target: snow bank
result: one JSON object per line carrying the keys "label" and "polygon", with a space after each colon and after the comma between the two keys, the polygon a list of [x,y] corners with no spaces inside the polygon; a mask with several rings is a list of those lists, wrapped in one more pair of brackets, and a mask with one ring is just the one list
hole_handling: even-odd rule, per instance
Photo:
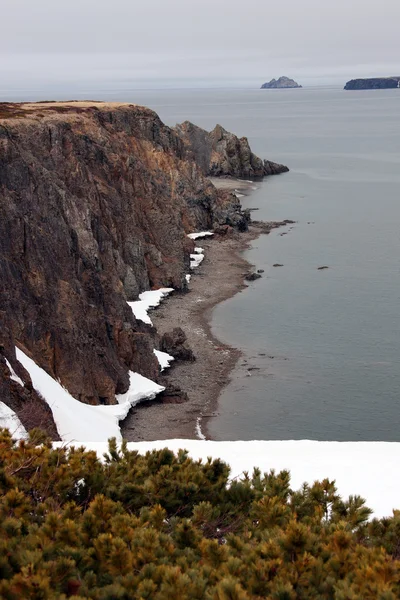
{"label": "snow bank", "polygon": [[18,375],[16,374],[8,360],[5,357],[5,361],[10,372],[11,373],[10,378],[12,380],[16,382],[23,387],[24,387],[24,383]]}
{"label": "snow bank", "polygon": [[[400,443],[378,442],[323,442],[303,440],[299,441],[246,441],[222,442],[177,439],[149,442],[128,443],[128,449],[136,450],[143,454],[153,449],[169,448],[175,452],[181,448],[187,449],[193,459],[220,458],[231,465],[231,477],[238,477],[245,471],[252,472],[253,467],[257,466],[263,471],[290,469],[293,489],[299,489],[304,482],[312,483],[316,480],[327,478],[336,481],[339,492],[344,498],[358,494],[365,498],[368,505],[377,517],[390,516],[393,508],[400,508],[400,480],[395,476],[400,460]],[[107,444],[86,443],[87,448],[96,450],[100,457],[107,450]]]}
{"label": "snow bank", "polygon": [[0,428],[6,428],[11,432],[13,439],[28,439],[28,434],[15,412],[5,404],[0,401]]}
{"label": "snow bank", "polygon": [[174,359],[175,358],[167,353],[154,349],[154,353],[156,356],[158,360],[160,367],[161,371],[162,371],[170,366],[170,364]]}
{"label": "snow bank", "polygon": [[64,442],[104,442],[111,437],[116,437],[120,442],[122,438],[118,422],[126,417],[130,408],[142,400],[154,398],[157,394],[164,390],[164,388],[137,373],[130,372],[130,387],[126,393],[116,396],[118,405],[96,406],[91,406],[80,402],[74,398],[56,381],[20,350],[16,348],[17,358],[29,373],[31,377],[34,389],[41,395],[51,408],[59,435]]}
{"label": "snow bank", "polygon": [[213,232],[207,231],[202,231],[204,232],[199,232],[188,234],[188,237],[193,240],[195,240],[201,238],[209,237],[214,235]]}
{"label": "snow bank", "polygon": [[193,269],[198,267],[204,259],[204,254],[199,254],[195,253],[197,254],[190,254],[190,268]]}
{"label": "snow bank", "polygon": [[128,302],[134,314],[135,318],[141,320],[147,324],[152,325],[152,321],[148,315],[148,311],[158,306],[164,297],[175,290],[172,288],[159,288],[161,289],[146,291],[139,295],[139,301]]}

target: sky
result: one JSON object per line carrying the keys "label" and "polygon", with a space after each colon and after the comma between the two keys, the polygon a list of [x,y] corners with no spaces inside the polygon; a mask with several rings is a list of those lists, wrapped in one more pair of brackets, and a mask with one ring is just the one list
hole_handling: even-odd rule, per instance
{"label": "sky", "polygon": [[0,93],[6,89],[47,88],[68,85],[72,87],[121,84],[139,88],[185,87],[258,87],[265,81],[284,75],[294,78],[304,85],[343,84],[352,77],[400,75],[399,0],[200,0],[25,0],[1,0],[2,32],[0,38]]}

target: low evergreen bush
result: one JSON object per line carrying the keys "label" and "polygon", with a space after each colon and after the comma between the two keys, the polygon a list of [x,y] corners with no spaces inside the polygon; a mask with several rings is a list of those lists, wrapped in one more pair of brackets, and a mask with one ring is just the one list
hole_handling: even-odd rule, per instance
{"label": "low evergreen bush", "polygon": [[167,449],[150,452],[143,456],[123,445],[119,451],[114,439],[110,441],[108,453],[100,460],[94,452],[79,448],[53,448],[50,441],[37,431],[32,432],[29,441],[14,442],[7,430],[0,430],[0,598],[7,600],[35,599],[154,600],[241,600],[269,598],[277,600],[313,599],[342,600],[367,599],[394,600],[400,597],[400,512],[390,518],[369,521],[370,512],[361,498],[354,496],[345,501],[340,498],[333,482],[326,480],[291,490],[289,472],[263,474],[258,470],[240,480],[229,481],[229,466],[218,460],[193,461],[184,450],[175,455]]}

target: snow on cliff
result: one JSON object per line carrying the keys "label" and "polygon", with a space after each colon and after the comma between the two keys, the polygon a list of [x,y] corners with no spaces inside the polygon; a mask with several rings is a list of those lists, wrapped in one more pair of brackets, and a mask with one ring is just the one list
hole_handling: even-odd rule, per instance
{"label": "snow on cliff", "polygon": [[152,399],[165,388],[137,373],[130,371],[130,386],[126,394],[116,395],[118,405],[92,406],[81,402],[72,397],[62,386],[19,349],[16,347],[16,354],[19,361],[30,374],[34,389],[41,395],[51,408],[58,432],[63,442],[104,442],[111,437],[116,437],[119,442],[122,438],[118,422],[126,417],[131,407],[145,399]]}
{"label": "snow on cliff", "polygon": [[16,382],[23,387],[24,387],[24,383],[21,379],[15,372],[7,358],[5,358],[5,361],[8,368],[11,374],[10,377],[10,379]]}
{"label": "snow on cliff", "polygon": [[170,367],[170,363],[174,360],[174,357],[165,352],[164,352],[154,349],[154,353],[158,360],[160,366],[160,370],[162,371],[167,368]]}
{"label": "snow on cliff", "polygon": [[7,405],[0,401],[0,428],[5,428],[9,430],[12,435],[14,439],[27,439],[28,437],[27,432],[14,411],[7,406]]}
{"label": "snow on cliff", "polygon": [[174,291],[174,288],[161,288],[157,290],[152,290],[141,293],[138,301],[128,302],[134,314],[135,318],[141,320],[147,324],[152,325],[152,321],[148,315],[148,311],[156,307],[161,303],[162,299],[166,297],[170,293]]}
{"label": "snow on cliff", "polygon": [[194,240],[211,236],[215,235],[212,233],[214,232],[207,231],[203,231],[201,232],[197,232],[189,234],[188,233],[188,237],[193,240]]}
{"label": "snow on cliff", "polygon": [[[284,469],[290,470],[292,489],[299,489],[304,482],[312,483],[317,480],[328,478],[336,481],[339,493],[345,498],[351,495],[361,495],[377,517],[390,516],[394,508],[400,508],[400,480],[395,476],[400,459],[400,443],[380,442],[324,442],[304,440],[298,441],[237,441],[221,442],[194,440],[175,439],[149,442],[128,443],[128,448],[143,454],[154,449],[162,449],[166,447],[176,452],[181,448],[187,449],[193,459],[220,458],[231,466],[231,478],[239,477],[246,471],[251,473],[254,467],[259,467],[263,473],[274,469],[278,472]],[[107,444],[86,443],[86,448],[95,450],[100,457],[107,450]]]}

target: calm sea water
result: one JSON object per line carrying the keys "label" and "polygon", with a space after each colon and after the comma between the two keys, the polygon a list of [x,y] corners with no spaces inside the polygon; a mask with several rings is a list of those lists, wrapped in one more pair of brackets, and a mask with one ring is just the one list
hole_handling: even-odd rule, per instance
{"label": "calm sea water", "polygon": [[[201,93],[183,96],[155,106],[165,120],[171,123],[186,117],[205,127],[221,122],[227,129],[248,137],[255,152],[262,156],[283,162],[291,168],[290,174],[268,179],[243,204],[260,209],[254,216],[264,219],[290,218],[299,221],[286,236],[279,230],[256,240],[245,256],[258,267],[265,270],[264,277],[215,309],[212,329],[220,339],[244,349],[244,357],[220,400],[218,414],[209,424],[209,435],[218,440],[253,439],[400,440],[400,95],[398,91],[345,92],[338,89],[304,90]],[[329,266],[328,270],[316,270],[323,265]],[[281,268],[271,267],[275,263],[283,263]]]}
{"label": "calm sea water", "polygon": [[[288,164],[291,173],[266,179],[250,197],[243,199],[244,206],[260,208],[255,217],[262,219],[293,219],[298,222],[285,236],[280,229],[254,242],[246,257],[265,272],[263,278],[215,309],[212,324],[215,334],[224,341],[243,349],[244,356],[221,398],[217,414],[209,424],[209,434],[216,440],[257,439],[400,440],[400,94],[398,90],[349,92],[327,89],[271,90],[131,91],[127,89],[104,93],[100,90],[83,91],[75,97],[94,96],[110,100],[125,100],[145,104],[155,109],[166,123],[173,124],[188,119],[208,129],[219,123],[239,135],[246,135],[257,155]],[[52,98],[65,97],[61,91],[52,93]],[[283,268],[273,268],[273,263],[283,263]],[[323,265],[330,266],[327,270],[317,271]]]}

